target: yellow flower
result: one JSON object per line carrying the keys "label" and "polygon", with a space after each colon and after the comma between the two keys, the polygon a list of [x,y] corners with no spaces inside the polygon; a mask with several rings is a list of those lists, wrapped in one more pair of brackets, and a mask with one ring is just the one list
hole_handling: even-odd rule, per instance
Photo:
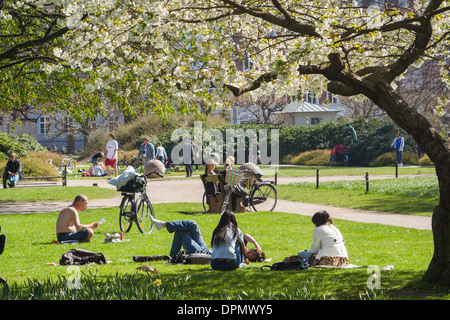
{"label": "yellow flower", "polygon": [[162,283],[161,279],[156,279],[154,282],[155,285],[160,286]]}

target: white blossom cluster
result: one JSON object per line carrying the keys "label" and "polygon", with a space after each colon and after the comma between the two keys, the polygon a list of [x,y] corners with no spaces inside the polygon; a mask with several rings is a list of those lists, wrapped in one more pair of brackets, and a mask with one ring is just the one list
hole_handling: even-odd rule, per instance
{"label": "white blossom cluster", "polygon": [[[276,79],[262,83],[258,89],[251,92],[255,96],[270,93],[296,95],[306,88],[317,93],[325,89],[327,80],[321,75],[303,75],[298,72],[299,66],[326,66],[329,62],[328,57],[329,53],[339,53],[349,71],[353,72],[375,66],[388,66],[409,48],[414,40],[414,31],[406,28],[396,28],[391,31],[382,28],[405,22],[416,25],[415,18],[423,14],[428,2],[415,1],[412,8],[392,7],[388,9],[374,5],[367,8],[360,8],[357,2],[350,3],[338,0],[232,1],[192,0],[170,0],[164,1],[144,0],[51,0],[55,7],[67,16],[59,22],[71,30],[64,37],[64,46],[54,48],[53,54],[67,65],[85,72],[95,71],[98,78],[87,86],[89,91],[113,88],[125,96],[136,93],[145,95],[157,89],[171,104],[180,105],[201,98],[205,103],[215,107],[221,107],[223,98],[231,94],[226,85],[240,87],[248,84],[267,72],[276,71]],[[444,10],[433,17],[433,39],[425,55],[413,65],[419,67],[426,59],[432,59],[444,66],[448,55],[450,19],[449,11]],[[25,0],[14,3],[16,7],[31,4],[45,8],[48,1],[38,0]],[[61,70],[61,65],[46,63],[42,68],[49,73]],[[448,69],[442,67],[441,72],[444,80],[449,81]],[[8,15],[0,11],[0,19],[8,19]],[[440,9],[447,8],[447,2],[442,2]],[[273,3],[279,3],[285,12],[276,7]],[[299,25],[312,27],[308,32]],[[277,23],[285,18],[285,24]]]}

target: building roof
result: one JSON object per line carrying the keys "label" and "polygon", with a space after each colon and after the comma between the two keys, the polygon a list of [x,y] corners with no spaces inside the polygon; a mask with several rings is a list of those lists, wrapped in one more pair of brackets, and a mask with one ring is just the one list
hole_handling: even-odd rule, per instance
{"label": "building roof", "polygon": [[277,113],[307,113],[324,112],[328,112],[337,113],[341,110],[339,110],[331,106],[328,107],[326,106],[304,102],[298,103],[300,102],[293,102],[289,104],[288,104],[284,107],[282,111],[276,112]]}

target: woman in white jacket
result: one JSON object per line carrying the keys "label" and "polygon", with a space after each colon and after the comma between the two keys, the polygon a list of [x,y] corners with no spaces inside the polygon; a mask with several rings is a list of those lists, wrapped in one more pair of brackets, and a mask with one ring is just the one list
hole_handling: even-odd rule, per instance
{"label": "woman in white jacket", "polygon": [[345,266],[348,264],[348,256],[343,237],[340,231],[333,225],[332,220],[328,213],[325,211],[320,211],[313,214],[312,221],[315,226],[313,234],[313,242],[309,251],[302,251],[298,253],[299,256],[308,260],[311,266],[320,265]]}

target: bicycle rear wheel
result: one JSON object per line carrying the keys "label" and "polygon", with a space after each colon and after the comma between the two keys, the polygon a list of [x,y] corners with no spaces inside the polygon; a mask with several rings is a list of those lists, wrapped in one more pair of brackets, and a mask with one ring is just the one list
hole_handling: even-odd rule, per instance
{"label": "bicycle rear wheel", "polygon": [[120,230],[123,232],[128,232],[131,228],[133,221],[134,214],[133,211],[133,202],[130,196],[124,196],[121,203],[120,208],[119,222]]}
{"label": "bicycle rear wheel", "polygon": [[137,173],[142,174],[144,171],[144,166],[141,160],[140,160],[136,158],[134,159],[133,159],[131,164]]}
{"label": "bicycle rear wheel", "polygon": [[252,208],[256,211],[273,211],[276,205],[277,201],[277,192],[275,188],[271,184],[267,183],[262,183],[257,185],[253,191],[251,195],[250,204],[251,202]]}
{"label": "bicycle rear wheel", "polygon": [[154,217],[154,211],[150,201],[147,196],[141,195],[138,199],[137,204],[136,219],[136,223],[141,233],[149,234],[153,232],[154,227],[150,216]]}
{"label": "bicycle rear wheel", "polygon": [[121,160],[117,162],[117,167],[119,174],[121,174],[126,170],[128,166],[129,166],[131,165],[127,162],[129,161]]}

